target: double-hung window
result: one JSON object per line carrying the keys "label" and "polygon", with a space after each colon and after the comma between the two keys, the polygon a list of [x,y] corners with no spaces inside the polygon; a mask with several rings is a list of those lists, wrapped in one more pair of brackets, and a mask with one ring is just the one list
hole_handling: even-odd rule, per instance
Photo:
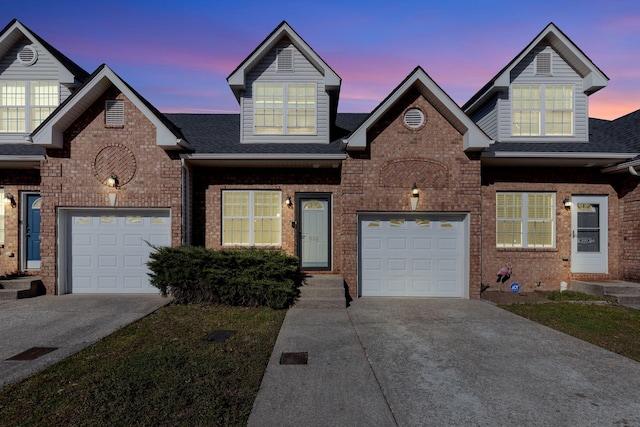
{"label": "double-hung window", "polygon": [[281,191],[244,191],[230,190],[222,192],[222,243],[226,246],[281,246]]}
{"label": "double-hung window", "polygon": [[496,247],[515,248],[547,248],[554,247],[555,235],[555,193],[536,193],[500,192],[496,195]]}
{"label": "double-hung window", "polygon": [[0,132],[7,133],[22,133],[34,131],[59,104],[59,90],[57,81],[0,81]]}
{"label": "double-hung window", "polygon": [[254,126],[255,134],[272,135],[314,135],[316,131],[316,83],[254,83]]}
{"label": "double-hung window", "polygon": [[574,89],[572,85],[514,85],[511,91],[512,113],[512,136],[573,136],[573,122],[574,108],[573,95]]}

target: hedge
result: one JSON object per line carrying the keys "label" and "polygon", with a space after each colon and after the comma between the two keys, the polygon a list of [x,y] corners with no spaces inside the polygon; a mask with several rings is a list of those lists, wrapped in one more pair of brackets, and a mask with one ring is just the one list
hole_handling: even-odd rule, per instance
{"label": "hedge", "polygon": [[259,249],[255,248],[216,250],[199,247],[183,246],[181,247],[155,247],[147,264],[150,270],[150,283],[159,289],[162,295],[172,295],[177,303],[189,303],[202,302],[217,303],[235,306],[268,306],[275,309],[287,308],[292,305],[299,294],[299,288],[302,280],[299,274],[298,259],[281,250]]}

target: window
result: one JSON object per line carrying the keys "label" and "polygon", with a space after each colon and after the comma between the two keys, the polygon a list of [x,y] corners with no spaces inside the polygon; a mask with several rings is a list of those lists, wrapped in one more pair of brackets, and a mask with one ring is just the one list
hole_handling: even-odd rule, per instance
{"label": "window", "polygon": [[51,113],[59,104],[59,96],[58,83],[51,81],[0,81],[0,132],[9,133],[21,133],[30,132],[37,128]]}
{"label": "window", "polygon": [[[573,136],[573,96],[574,88],[570,85],[522,86],[512,86],[512,136]],[[543,122],[545,127],[540,127]]]}
{"label": "window", "polygon": [[290,134],[295,135],[313,135],[316,131],[316,84],[312,83],[254,83],[254,124],[255,134],[276,135]]}
{"label": "window", "polygon": [[4,222],[4,207],[6,202],[4,196],[5,196],[4,189],[0,188],[0,244],[4,243],[4,231],[5,227]]}
{"label": "window", "polygon": [[555,193],[496,193],[496,241],[497,247],[543,248],[554,247],[555,235]]}
{"label": "window", "polygon": [[251,246],[281,246],[281,191],[223,191],[222,196],[222,245]]}

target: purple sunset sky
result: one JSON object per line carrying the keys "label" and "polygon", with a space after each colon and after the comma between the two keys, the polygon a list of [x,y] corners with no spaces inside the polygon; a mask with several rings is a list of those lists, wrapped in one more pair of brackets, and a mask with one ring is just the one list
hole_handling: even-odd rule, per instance
{"label": "purple sunset sky", "polygon": [[614,119],[640,108],[640,3],[635,1],[607,0],[565,1],[561,0],[529,2],[493,0],[407,1],[305,1],[137,0],[100,2],[69,0],[2,1],[0,8],[0,28],[16,18],[89,72],[104,62],[162,112],[238,113],[239,107],[225,79],[281,21],[286,20],[315,51],[342,77],[339,112],[371,112],[417,65],[421,66],[459,105],[463,104],[513,58],[550,22],[554,23],[611,79],[608,86],[590,97],[590,117]]}

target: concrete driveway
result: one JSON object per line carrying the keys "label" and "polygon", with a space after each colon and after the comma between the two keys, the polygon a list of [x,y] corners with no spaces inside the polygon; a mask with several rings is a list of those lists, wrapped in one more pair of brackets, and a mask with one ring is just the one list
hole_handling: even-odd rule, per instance
{"label": "concrete driveway", "polygon": [[[43,296],[27,299],[0,301],[0,387],[21,380],[42,369],[74,353],[108,335],[120,328],[151,313],[171,301],[158,295],[62,295],[60,296]],[[58,348],[33,360],[6,360],[34,347]]]}
{"label": "concrete driveway", "polygon": [[[383,426],[640,426],[640,364],[631,360],[507,312],[485,302],[460,300],[360,298],[346,310],[293,309],[288,312],[251,415],[248,425]],[[301,352],[308,351],[308,365],[279,365],[280,352]]]}

